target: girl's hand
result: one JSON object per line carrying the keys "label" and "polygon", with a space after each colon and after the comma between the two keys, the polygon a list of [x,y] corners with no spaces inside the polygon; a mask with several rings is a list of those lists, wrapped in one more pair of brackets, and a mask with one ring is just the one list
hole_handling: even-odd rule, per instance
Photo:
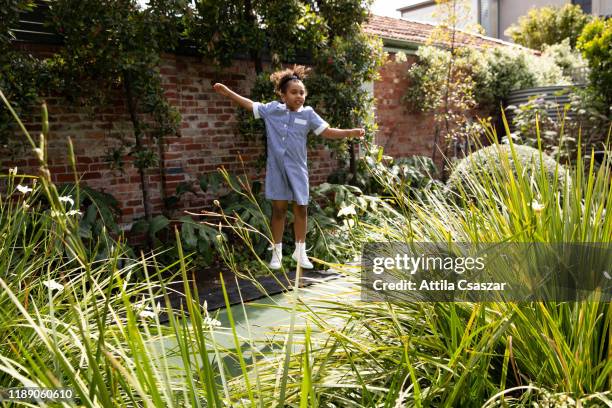
{"label": "girl's hand", "polygon": [[229,88],[226,86],[220,83],[216,83],[213,85],[213,89],[219,94],[223,96],[229,96],[230,92]]}
{"label": "girl's hand", "polygon": [[354,128],[356,129],[351,129],[349,135],[350,138],[356,138],[363,139],[365,134],[365,130],[362,128]]}

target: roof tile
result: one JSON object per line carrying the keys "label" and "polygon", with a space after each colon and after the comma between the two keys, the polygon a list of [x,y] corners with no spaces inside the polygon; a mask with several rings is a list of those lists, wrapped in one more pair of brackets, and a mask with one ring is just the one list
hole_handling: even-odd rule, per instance
{"label": "roof tile", "polygon": [[[405,41],[420,44],[426,44],[429,40],[431,34],[437,26],[433,24],[409,20],[402,18],[395,18],[375,15],[371,15],[370,20],[364,25],[364,31],[369,34],[378,36],[383,39],[387,39]],[[537,54],[537,51],[528,49],[519,45],[483,35],[468,32],[458,29],[456,37],[457,43],[464,46],[472,46],[477,48],[500,47],[511,47],[524,48]]]}

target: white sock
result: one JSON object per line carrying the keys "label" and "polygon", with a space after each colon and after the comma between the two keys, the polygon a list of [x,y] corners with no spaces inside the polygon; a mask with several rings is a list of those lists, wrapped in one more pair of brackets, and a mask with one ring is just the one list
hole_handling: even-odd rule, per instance
{"label": "white sock", "polygon": [[306,247],[305,242],[296,242],[296,251],[299,255],[303,255],[306,256]]}
{"label": "white sock", "polygon": [[278,254],[279,257],[282,256],[282,243],[276,243],[278,244],[274,244],[274,246],[273,251]]}

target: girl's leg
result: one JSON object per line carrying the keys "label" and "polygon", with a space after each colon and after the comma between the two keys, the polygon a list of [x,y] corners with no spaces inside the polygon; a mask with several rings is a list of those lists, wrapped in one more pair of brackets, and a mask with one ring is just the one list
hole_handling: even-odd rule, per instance
{"label": "girl's leg", "polygon": [[283,235],[286,217],[288,205],[288,201],[284,200],[272,200],[272,208],[271,227],[273,238],[274,243],[278,244],[282,243],[282,239]]}
{"label": "girl's leg", "polygon": [[306,233],[307,227],[307,205],[297,205],[295,202],[293,206],[294,220],[294,226],[295,242],[305,242]]}

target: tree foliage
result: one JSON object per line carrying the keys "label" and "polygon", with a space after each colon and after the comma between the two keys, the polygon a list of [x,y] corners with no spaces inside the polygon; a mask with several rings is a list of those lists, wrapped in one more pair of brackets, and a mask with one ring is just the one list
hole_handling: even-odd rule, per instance
{"label": "tree foliage", "polygon": [[[459,149],[469,148],[471,135],[483,133],[478,123],[470,118],[470,111],[493,115],[498,114],[498,108],[511,91],[541,86],[571,85],[572,77],[582,60],[571,47],[569,38],[553,46],[544,45],[544,51],[539,57],[530,50],[518,47],[496,47],[484,50],[468,47],[453,45],[453,24],[460,24],[462,20],[452,14],[461,9],[460,4],[452,6],[453,1],[440,1],[446,14],[451,13],[447,18],[450,22],[441,26],[432,41],[436,46],[421,46],[417,52],[418,61],[410,67],[408,75],[412,83],[405,97],[411,108],[422,111],[433,112],[436,125],[434,136],[437,141],[437,131],[442,131],[443,142],[440,144],[446,156],[456,157]],[[450,152],[449,146],[459,147]]]}
{"label": "tree foliage", "polygon": [[323,29],[321,19],[308,2],[293,0],[273,1],[255,0],[240,0],[232,1],[205,0],[196,2],[194,11],[190,16],[187,26],[189,36],[196,44],[201,54],[207,57],[219,67],[229,66],[237,54],[246,53],[254,63],[257,74],[263,71],[262,58],[262,49],[268,51],[274,65],[279,65],[281,61],[293,60],[298,52],[308,49],[309,44],[323,41],[322,33]]}
{"label": "tree foliage", "polygon": [[[4,0],[0,9],[0,87],[11,103],[18,115],[29,113],[29,108],[37,102],[50,89],[57,86],[57,76],[54,71],[54,67],[47,61],[17,51],[12,48],[11,44],[15,37],[13,31],[18,25],[20,13],[32,10],[34,6],[33,0]],[[0,103],[0,146],[4,147],[6,152],[15,154],[15,149],[7,149],[10,135],[14,129],[14,120],[4,105]]]}
{"label": "tree foliage", "polygon": [[[368,3],[356,0],[320,0],[313,5],[306,1],[300,2],[299,13],[291,18],[303,23],[293,25],[284,36],[280,26],[271,31],[275,40],[266,42],[270,47],[272,58],[272,70],[278,69],[281,63],[291,63],[294,52],[282,52],[276,50],[298,50],[309,58],[314,72],[304,81],[308,92],[308,105],[312,106],[334,127],[351,127],[362,126],[366,128],[367,136],[371,137],[375,128],[373,112],[373,100],[363,85],[375,79],[383,60],[382,44],[380,40],[365,34],[362,29],[362,24],[368,17]],[[266,102],[276,98],[272,83],[269,78],[270,72],[260,72],[250,96],[255,100]],[[345,141],[324,141],[328,145],[336,150],[341,158],[349,160],[350,170],[353,180],[356,170],[354,148]],[[243,112],[240,119],[240,128],[243,133],[265,139],[262,124],[252,119],[252,114]],[[311,146],[321,142],[321,138],[308,138]],[[287,2],[278,2],[278,9],[282,9]],[[273,1],[266,7],[271,7],[277,3]],[[266,25],[266,36],[271,28]]]}
{"label": "tree foliage", "polygon": [[552,6],[531,9],[527,15],[520,17],[517,23],[512,25],[506,30],[505,34],[511,37],[514,42],[529,48],[540,50],[544,50],[544,45],[551,45],[559,43],[568,38],[573,49],[576,45],[576,42],[585,25],[589,22],[591,17],[583,12],[579,5],[567,4],[559,8]]}
{"label": "tree foliage", "polygon": [[[596,91],[604,100],[609,109],[612,104],[612,19],[603,20],[599,18],[586,25],[578,40],[577,46],[588,63],[590,70],[590,81],[592,86]],[[605,114],[610,115],[610,110]]]}

